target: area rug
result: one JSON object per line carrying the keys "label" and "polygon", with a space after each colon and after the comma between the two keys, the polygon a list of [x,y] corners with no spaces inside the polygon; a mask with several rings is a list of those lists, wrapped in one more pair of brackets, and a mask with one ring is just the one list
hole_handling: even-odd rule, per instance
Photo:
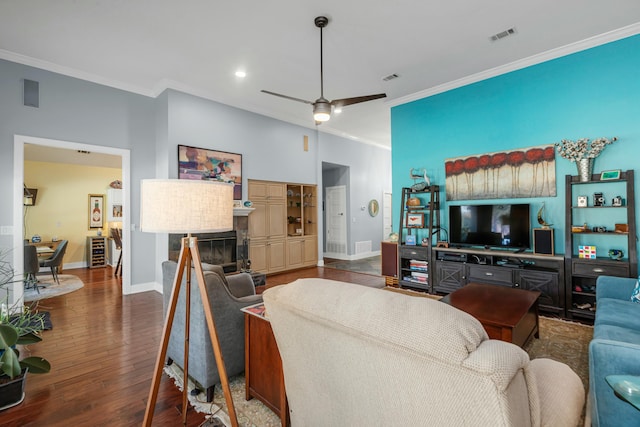
{"label": "area rug", "polygon": [[[248,401],[245,398],[245,378],[243,374],[229,378],[229,384],[239,424],[244,426],[276,427],[281,426],[281,422],[280,418],[260,401],[255,398]],[[211,415],[204,426],[215,426],[217,421],[211,418],[216,418],[226,426],[231,426],[230,420],[228,416],[228,410],[221,386],[217,385],[215,388],[213,402],[209,403],[206,402],[206,393],[201,393],[196,396],[189,395],[189,401],[194,410],[198,412]],[[182,390],[182,370],[174,364],[169,366],[165,367],[165,373],[173,379],[178,387]],[[193,390],[193,383],[190,379],[189,384],[189,390]]]}
{"label": "area rug", "polygon": [[331,260],[325,263],[324,267],[372,275],[381,276],[381,256],[375,256],[373,257],[365,258],[358,260]]}
{"label": "area rug", "polygon": [[75,291],[82,288],[85,284],[75,275],[62,274],[58,275],[59,284],[54,281],[53,277],[50,275],[38,275],[38,284],[46,287],[42,288],[40,287],[37,292],[35,289],[31,288],[25,290],[24,299],[25,302],[37,301],[62,295]]}
{"label": "area rug", "polygon": [[[30,327],[35,328],[39,330],[51,330],[53,327],[50,317],[50,313],[47,311],[40,311],[33,314],[28,324],[21,326],[24,327]],[[15,325],[18,315],[14,316],[8,321]]]}
{"label": "area rug", "polygon": [[[188,399],[193,409],[197,412],[210,415],[209,420],[207,425],[220,425],[228,427],[232,425],[227,414],[221,410],[220,406],[215,403],[215,398],[213,402],[206,402],[206,393],[201,393],[195,396],[188,392]],[[183,372],[177,365],[173,364],[168,366],[165,366],[164,371],[166,375],[173,379],[176,386],[182,391],[183,389]],[[188,386],[189,391],[193,390],[197,387],[189,377]]]}

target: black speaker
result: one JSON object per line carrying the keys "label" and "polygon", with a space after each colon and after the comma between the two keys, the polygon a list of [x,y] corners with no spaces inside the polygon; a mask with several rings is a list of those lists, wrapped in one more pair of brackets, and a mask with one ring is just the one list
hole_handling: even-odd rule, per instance
{"label": "black speaker", "polygon": [[24,106],[29,106],[39,108],[39,82],[31,80],[25,79],[23,81],[23,102]]}
{"label": "black speaker", "polygon": [[554,242],[553,229],[549,228],[533,228],[534,246],[533,250],[535,254],[554,255]]}

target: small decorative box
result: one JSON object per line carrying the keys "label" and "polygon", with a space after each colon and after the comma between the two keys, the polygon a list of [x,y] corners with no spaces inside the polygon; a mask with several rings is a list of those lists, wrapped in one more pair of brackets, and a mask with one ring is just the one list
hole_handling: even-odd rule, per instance
{"label": "small decorative box", "polygon": [[578,252],[579,258],[591,259],[595,259],[596,257],[596,246],[585,246],[581,245],[579,246],[579,250]]}
{"label": "small decorative box", "polygon": [[408,245],[416,245],[416,236],[414,235],[407,235],[405,239],[405,244]]}

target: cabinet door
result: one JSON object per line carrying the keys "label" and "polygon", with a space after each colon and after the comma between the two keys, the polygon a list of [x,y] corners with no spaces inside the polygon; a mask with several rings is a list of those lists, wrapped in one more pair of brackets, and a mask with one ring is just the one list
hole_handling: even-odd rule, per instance
{"label": "cabinet door", "polygon": [[266,238],[268,234],[268,220],[267,203],[263,201],[253,202],[252,208],[256,208],[249,217],[249,227],[248,225],[249,237],[252,239],[259,239]]}
{"label": "cabinet door", "polygon": [[304,244],[304,252],[303,250],[304,257],[303,261],[304,265],[317,265],[318,253],[317,240],[317,236],[308,237],[303,240]]}
{"label": "cabinet door", "polygon": [[560,309],[563,305],[561,302],[561,296],[559,280],[559,274],[555,272],[524,270],[518,270],[515,285],[515,287],[527,290],[540,291],[539,304],[542,305]]}
{"label": "cabinet door", "polygon": [[265,181],[249,180],[248,185],[248,197],[253,203],[257,200],[267,200],[284,199],[285,195],[285,184],[283,183]]}
{"label": "cabinet door", "polygon": [[452,292],[461,287],[466,283],[465,271],[466,263],[461,263],[440,261],[436,263],[436,282],[433,289],[437,292],[448,293]]}
{"label": "cabinet door", "polygon": [[258,243],[251,242],[249,249],[249,258],[251,262],[251,269],[255,271],[266,273],[268,265],[267,264],[267,247],[266,242],[256,242]]}
{"label": "cabinet door", "polygon": [[295,268],[303,266],[305,244],[303,239],[288,239],[287,244],[287,268]]}
{"label": "cabinet door", "polygon": [[286,248],[284,240],[280,241],[270,242],[267,243],[268,251],[267,249],[268,272],[272,272],[284,270],[286,267]]}
{"label": "cabinet door", "polygon": [[[286,210],[284,202],[280,203],[273,203],[269,202],[266,207],[267,211],[267,223],[268,227],[267,231],[267,235],[270,239],[277,238],[284,238],[286,234]],[[251,214],[251,215],[255,215],[255,211]]]}
{"label": "cabinet door", "polygon": [[286,191],[286,185],[283,183],[279,183],[271,182],[267,184],[267,196],[268,200],[284,200]]}

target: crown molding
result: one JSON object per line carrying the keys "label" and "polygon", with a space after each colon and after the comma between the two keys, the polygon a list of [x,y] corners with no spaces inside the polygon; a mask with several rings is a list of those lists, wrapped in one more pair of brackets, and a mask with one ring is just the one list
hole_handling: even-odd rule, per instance
{"label": "crown molding", "polygon": [[2,49],[0,49],[0,58],[12,62],[21,64],[71,77],[90,82],[114,88],[148,97],[152,97],[152,93],[148,89],[111,79],[98,75],[81,71],[73,68],[64,66],[51,62],[34,58],[29,56],[19,54]]}
{"label": "crown molding", "polygon": [[408,95],[388,101],[390,107],[396,106],[432,96],[504,74],[562,57],[585,50],[629,37],[640,33],[640,22],[611,31],[541,53],[468,76]]}

